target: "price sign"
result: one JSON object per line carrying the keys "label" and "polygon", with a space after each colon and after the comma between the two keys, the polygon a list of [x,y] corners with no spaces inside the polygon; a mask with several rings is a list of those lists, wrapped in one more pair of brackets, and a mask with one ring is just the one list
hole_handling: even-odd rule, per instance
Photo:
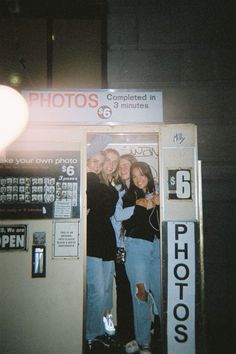
{"label": "price sign", "polygon": [[168,170],[168,195],[169,199],[177,199],[181,200],[192,199],[191,175],[191,170],[189,169],[177,169],[173,170]]}
{"label": "price sign", "polygon": [[104,105],[100,107],[99,108],[97,112],[98,116],[103,119],[109,119],[112,115],[112,111],[110,107],[105,105]]}
{"label": "price sign", "polygon": [[0,159],[0,217],[5,218],[30,218],[34,219],[43,218],[74,218],[79,217],[80,213],[79,197],[80,165],[80,153],[76,151],[8,151],[6,157]]}
{"label": "price sign", "polygon": [[67,174],[67,176],[74,176],[75,172],[75,167],[71,165],[68,166],[64,165],[63,165],[61,170],[63,170],[61,171]]}

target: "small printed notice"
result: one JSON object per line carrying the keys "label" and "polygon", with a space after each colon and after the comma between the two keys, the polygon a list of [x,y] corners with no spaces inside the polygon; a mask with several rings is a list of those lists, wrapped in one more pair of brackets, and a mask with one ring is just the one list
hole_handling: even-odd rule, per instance
{"label": "small printed notice", "polygon": [[55,224],[54,235],[54,257],[78,257],[79,253],[79,223],[77,222],[56,222]]}
{"label": "small printed notice", "polygon": [[67,201],[55,201],[54,206],[54,217],[57,218],[71,218],[72,212],[72,208],[71,201],[69,200]]}

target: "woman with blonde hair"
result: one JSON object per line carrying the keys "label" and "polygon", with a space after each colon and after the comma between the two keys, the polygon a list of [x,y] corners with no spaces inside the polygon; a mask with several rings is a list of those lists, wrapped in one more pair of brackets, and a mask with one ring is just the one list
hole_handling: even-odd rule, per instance
{"label": "woman with blonde hair", "polygon": [[[114,237],[106,237],[106,230],[104,230],[104,235],[107,241],[103,247],[107,250],[103,258],[103,266],[107,268],[104,288],[105,290],[104,301],[105,307],[104,305],[103,323],[105,328],[105,332],[112,337],[115,333],[115,328],[114,324],[111,310],[113,306],[113,282],[115,271],[115,265],[114,261],[116,256],[116,241],[115,234],[113,229]],[[117,179],[118,171],[117,173],[119,161],[120,156],[118,151],[112,148],[108,148],[103,151],[105,158],[101,171],[99,175],[100,183],[104,185],[108,188],[109,192],[107,195],[107,198],[113,198],[115,194],[117,197],[117,191],[114,187]],[[112,216],[115,210],[113,207],[112,212]]]}
{"label": "woman with blonde hair", "polygon": [[[101,181],[99,177],[108,157],[106,153],[102,151],[90,157],[87,162],[87,228],[87,256],[86,279],[86,295],[87,299],[86,320],[86,337],[89,349],[93,348],[93,345],[98,344],[104,346],[110,346],[109,338],[105,335],[107,331],[104,327],[104,318],[105,310],[113,305],[111,298],[114,273],[114,262],[116,250],[115,233],[110,218],[114,213],[118,197],[118,193],[112,185]],[[114,334],[111,330],[110,335]]]}

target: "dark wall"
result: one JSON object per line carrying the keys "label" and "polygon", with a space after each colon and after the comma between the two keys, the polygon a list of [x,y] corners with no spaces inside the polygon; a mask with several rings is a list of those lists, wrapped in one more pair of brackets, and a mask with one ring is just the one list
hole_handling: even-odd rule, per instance
{"label": "dark wall", "polygon": [[30,88],[38,89],[49,88],[100,88],[102,84],[103,56],[102,38],[103,36],[104,8],[103,0],[60,1],[52,0],[48,1],[44,0],[39,2],[27,0],[0,0],[0,82],[14,87],[19,90]]}
{"label": "dark wall", "polygon": [[204,227],[205,300],[204,305],[206,354],[235,354],[233,326],[236,313],[235,277],[236,259],[235,254],[236,236],[233,223],[236,219],[236,56],[236,22],[233,17],[234,12],[229,2],[211,1],[122,1],[110,0],[108,19],[108,84],[110,88],[155,88],[163,91],[164,105],[164,123],[196,123],[198,127],[198,144],[199,158],[202,162]]}

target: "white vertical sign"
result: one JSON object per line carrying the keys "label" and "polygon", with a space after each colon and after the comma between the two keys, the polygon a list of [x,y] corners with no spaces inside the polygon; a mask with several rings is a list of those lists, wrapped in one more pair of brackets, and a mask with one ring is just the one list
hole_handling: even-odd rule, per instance
{"label": "white vertical sign", "polygon": [[55,222],[54,248],[54,257],[78,257],[79,253],[78,244],[79,246],[79,223],[77,222]]}
{"label": "white vertical sign", "polygon": [[168,222],[167,234],[168,266],[168,282],[167,287],[168,291],[167,298],[167,337],[168,354],[195,354],[195,226],[194,222]]}

